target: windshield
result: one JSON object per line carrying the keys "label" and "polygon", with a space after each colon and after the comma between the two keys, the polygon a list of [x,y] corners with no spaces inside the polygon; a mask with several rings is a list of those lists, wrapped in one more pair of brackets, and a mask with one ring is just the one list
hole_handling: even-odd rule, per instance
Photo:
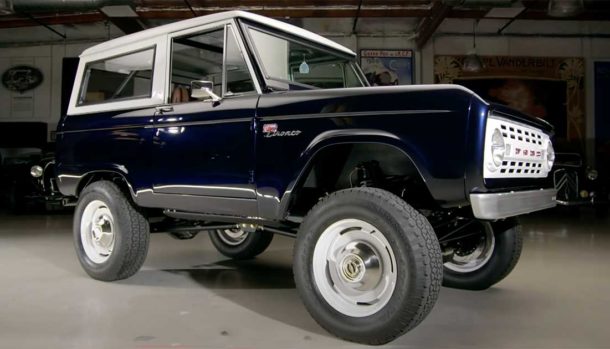
{"label": "windshield", "polygon": [[357,72],[353,61],[341,55],[311,47],[294,41],[269,34],[249,27],[250,36],[256,49],[257,54],[267,79],[287,82],[293,85],[311,88],[331,88],[360,87],[365,86]]}

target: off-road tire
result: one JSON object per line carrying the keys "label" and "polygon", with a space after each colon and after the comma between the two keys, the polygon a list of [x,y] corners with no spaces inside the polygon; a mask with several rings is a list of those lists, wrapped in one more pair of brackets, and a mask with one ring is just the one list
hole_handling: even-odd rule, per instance
{"label": "off-road tire", "polygon": [[[127,278],[133,275],[140,269],[144,262],[147,254],[150,239],[149,222],[114,183],[107,181],[97,181],[85,187],[80,196],[74,213],[73,236],[75,247],[79,261],[84,270],[94,279],[105,281],[113,281]],[[112,214],[115,224],[115,238],[114,249],[106,261],[102,263],[95,263],[85,253],[81,236],[81,220],[84,209],[92,200],[99,200],[105,203]]]}
{"label": "off-road tire", "polygon": [[[442,259],[438,240],[427,219],[400,198],[389,192],[380,189],[363,187],[338,191],[329,195],[312,208],[305,218],[299,230],[295,247],[293,268],[296,287],[309,313],[327,331],[346,340],[367,344],[380,345],[391,341],[418,325],[428,314],[436,302],[442,281]],[[373,314],[366,316],[348,316],[338,311],[324,299],[316,282],[313,270],[313,256],[316,245],[327,228],[334,223],[346,219],[357,219],[366,222],[379,229],[392,248],[396,261],[396,285],[387,303]]]}
{"label": "off-road tire", "polygon": [[443,286],[454,288],[470,290],[485,290],[499,282],[509,275],[516,265],[519,260],[522,251],[523,243],[522,228],[517,219],[502,221],[492,223],[495,239],[495,246],[490,259],[480,269],[466,273],[459,273],[444,267]]}

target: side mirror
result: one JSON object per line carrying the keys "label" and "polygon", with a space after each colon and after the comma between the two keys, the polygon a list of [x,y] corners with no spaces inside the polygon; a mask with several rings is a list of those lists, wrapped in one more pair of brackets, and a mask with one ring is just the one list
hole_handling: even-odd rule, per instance
{"label": "side mirror", "polygon": [[213,92],[213,88],[214,84],[210,81],[191,81],[191,97],[195,99],[206,99],[210,98],[214,102],[219,102],[222,98]]}

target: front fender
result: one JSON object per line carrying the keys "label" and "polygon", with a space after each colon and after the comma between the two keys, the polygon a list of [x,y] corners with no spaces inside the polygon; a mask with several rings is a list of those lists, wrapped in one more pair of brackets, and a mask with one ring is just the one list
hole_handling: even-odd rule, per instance
{"label": "front fender", "polygon": [[425,161],[421,159],[421,155],[413,145],[406,142],[397,135],[387,131],[371,129],[342,129],[326,131],[315,137],[302,153],[298,161],[297,170],[293,175],[287,189],[279,201],[278,211],[274,214],[280,219],[285,218],[291,203],[292,192],[303,184],[318,154],[326,148],[337,145],[365,143],[386,145],[396,148],[408,159],[420,175],[434,199],[440,203],[447,202],[464,201],[463,190],[463,180],[437,179],[430,175],[425,166]]}

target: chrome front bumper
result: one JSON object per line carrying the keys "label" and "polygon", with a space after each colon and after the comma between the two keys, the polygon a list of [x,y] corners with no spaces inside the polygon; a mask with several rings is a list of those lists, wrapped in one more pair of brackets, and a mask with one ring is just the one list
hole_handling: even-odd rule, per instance
{"label": "chrome front bumper", "polygon": [[484,193],[470,194],[470,200],[473,212],[475,217],[481,219],[489,219],[487,220],[506,218],[549,208],[556,206],[556,199],[557,189],[541,189],[539,190],[521,191],[497,193]]}

